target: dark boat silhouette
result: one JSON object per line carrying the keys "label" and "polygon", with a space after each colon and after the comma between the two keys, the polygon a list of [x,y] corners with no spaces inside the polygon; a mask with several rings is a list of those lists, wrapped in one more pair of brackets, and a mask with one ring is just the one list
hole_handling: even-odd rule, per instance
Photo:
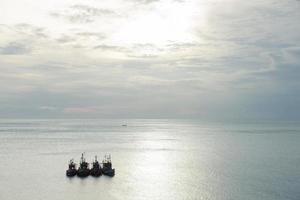
{"label": "dark boat silhouette", "polygon": [[86,177],[90,175],[90,172],[89,165],[86,161],[83,155],[83,152],[82,154],[79,167],[77,171],[77,176],[82,177]]}
{"label": "dark boat silhouette", "polygon": [[91,171],[90,169],[90,174],[93,176],[98,177],[102,175],[102,169],[98,161],[97,160],[97,156],[95,156],[95,161],[91,164],[93,165]]}
{"label": "dark boat silhouette", "polygon": [[67,171],[66,169],[66,176],[71,177],[75,176],[77,174],[76,165],[73,160],[72,158],[69,162],[69,167]]}
{"label": "dark boat silhouette", "polygon": [[105,175],[112,177],[115,175],[115,169],[112,168],[111,156],[109,155],[107,156],[106,154],[105,157],[103,161],[103,164],[102,173]]}

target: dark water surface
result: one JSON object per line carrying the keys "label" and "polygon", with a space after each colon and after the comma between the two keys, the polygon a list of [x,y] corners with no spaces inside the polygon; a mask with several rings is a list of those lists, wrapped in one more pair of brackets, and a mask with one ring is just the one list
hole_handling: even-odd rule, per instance
{"label": "dark water surface", "polygon": [[[65,120],[2,120],[0,122],[0,200],[73,200],[92,199],[115,200],[164,200],[168,199],[189,200],[199,199],[216,200],[300,200],[300,126],[296,123],[206,123],[194,120]],[[94,156],[103,157],[107,152],[112,154],[113,165],[116,169],[116,176],[112,178],[102,176],[98,178],[89,177],[84,179],[76,178],[66,178],[65,172],[69,158],[74,158],[78,163],[81,152],[86,152],[87,161],[91,161]],[[125,122],[128,126],[122,127]]]}

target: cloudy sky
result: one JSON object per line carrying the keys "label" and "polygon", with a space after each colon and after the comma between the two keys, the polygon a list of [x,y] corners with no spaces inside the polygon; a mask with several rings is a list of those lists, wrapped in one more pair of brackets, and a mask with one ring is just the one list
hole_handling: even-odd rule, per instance
{"label": "cloudy sky", "polygon": [[0,117],[32,118],[45,117],[60,117],[155,118],[245,119],[271,119],[300,120],[300,1],[296,0],[125,0],[10,0],[0,0]]}

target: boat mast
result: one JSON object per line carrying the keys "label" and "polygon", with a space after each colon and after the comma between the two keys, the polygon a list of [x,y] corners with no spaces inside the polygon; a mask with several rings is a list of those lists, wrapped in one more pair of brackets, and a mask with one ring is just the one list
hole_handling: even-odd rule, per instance
{"label": "boat mast", "polygon": [[84,153],[82,153],[81,159],[81,163],[85,162],[84,155]]}

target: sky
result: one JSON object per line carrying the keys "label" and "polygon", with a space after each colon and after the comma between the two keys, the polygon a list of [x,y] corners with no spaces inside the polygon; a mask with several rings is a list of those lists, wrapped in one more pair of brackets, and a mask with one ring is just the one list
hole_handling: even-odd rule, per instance
{"label": "sky", "polygon": [[286,120],[300,120],[300,0],[294,0],[123,0],[21,0],[0,0],[0,118],[193,118],[217,120],[228,119]]}

